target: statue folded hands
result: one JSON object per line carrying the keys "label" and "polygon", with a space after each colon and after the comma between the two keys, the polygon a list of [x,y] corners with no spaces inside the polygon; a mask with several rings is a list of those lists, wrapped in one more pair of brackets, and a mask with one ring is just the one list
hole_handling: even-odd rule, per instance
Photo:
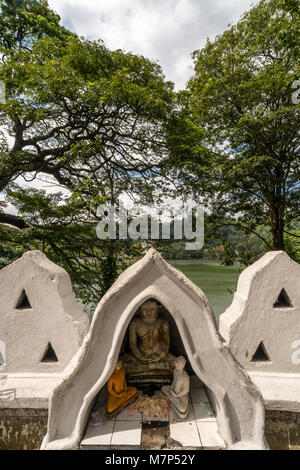
{"label": "statue folded hands", "polygon": [[133,319],[129,326],[129,341],[130,353],[125,354],[122,358],[127,375],[131,379],[132,375],[137,376],[149,376],[149,374],[155,376],[167,376],[171,377],[175,359],[169,352],[170,343],[169,326],[168,321],[158,315],[158,303],[153,300],[149,300],[140,306],[140,315]]}

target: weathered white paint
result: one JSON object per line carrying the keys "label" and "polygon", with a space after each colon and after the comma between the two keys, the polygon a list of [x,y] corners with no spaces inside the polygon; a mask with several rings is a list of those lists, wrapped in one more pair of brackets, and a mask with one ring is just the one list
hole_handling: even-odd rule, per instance
{"label": "weathered white paint", "polygon": [[[231,306],[221,315],[219,325],[220,332],[225,339],[232,353],[236,358],[248,371],[255,382],[260,388],[268,408],[300,410],[300,291],[299,287],[300,271],[300,265],[290,259],[286,253],[281,251],[267,253],[258,261],[243,271],[239,278],[237,289]],[[291,301],[292,306],[275,308],[274,304],[283,288]],[[253,356],[262,341],[270,361],[264,361],[253,362]],[[295,401],[297,393],[299,398]]]}
{"label": "weathered white paint", "polygon": [[50,396],[51,392],[61,377],[61,372],[57,373],[50,372],[52,373],[9,373],[6,375],[0,375],[0,408],[9,409],[48,409]]}
{"label": "weathered white paint", "polygon": [[97,394],[105,385],[114,369],[125,333],[134,314],[140,305],[150,298],[155,298],[166,307],[174,319],[182,338],[190,363],[198,377],[210,390],[216,411],[219,431],[225,442],[229,445],[239,442],[252,443],[253,447],[264,448],[264,409],[261,395],[245,371],[234,359],[218,334],[212,310],[205,295],[179,271],[167,264],[155,250],[151,249],[144,258],[126,270],[101,300],[96,310],[90,330],[82,346],[67,368],[61,381],[54,390],[50,402],[48,429],[42,448],[47,449],[73,449],[79,446],[93,400]]}
{"label": "weathered white paint", "polygon": [[[6,344],[6,363],[0,367],[0,374],[29,373],[46,373],[63,371],[79,348],[88,329],[88,318],[79,307],[76,302],[69,276],[66,271],[53,263],[42,253],[38,251],[29,251],[18,260],[0,271],[0,324],[1,340]],[[58,358],[58,362],[41,363],[48,343],[52,345]],[[32,308],[17,308],[20,297],[24,289],[31,307]]]}

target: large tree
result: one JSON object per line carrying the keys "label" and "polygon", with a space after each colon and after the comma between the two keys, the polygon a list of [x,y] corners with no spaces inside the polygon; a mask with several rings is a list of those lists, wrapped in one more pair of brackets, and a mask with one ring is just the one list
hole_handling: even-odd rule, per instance
{"label": "large tree", "polygon": [[193,141],[192,158],[180,157],[180,163],[189,189],[204,198],[211,210],[218,218],[233,217],[233,222],[249,231],[265,226],[270,228],[271,240],[265,239],[269,249],[284,250],[284,234],[289,231],[289,225],[299,214],[299,170],[300,166],[299,145],[300,141],[299,124],[299,105],[293,103],[293,84],[300,76],[298,47],[299,33],[295,28],[294,22],[299,20],[299,3],[294,1],[262,0],[259,4],[246,13],[237,25],[231,27],[213,41],[208,40],[206,46],[194,52],[195,73],[188,86],[191,95],[187,99],[192,124],[204,133],[196,145]]}
{"label": "large tree", "polygon": [[[130,254],[138,251],[129,242],[102,241],[96,239],[97,205],[106,201],[114,203],[123,192],[149,200],[162,182],[157,176],[168,152],[166,135],[170,118],[173,112],[173,85],[165,79],[158,64],[142,57],[120,51],[109,51],[101,41],[91,42],[79,38],[60,27],[57,16],[47,8],[47,2],[18,2],[19,9],[3,8],[12,2],[2,2],[3,22],[8,27],[0,31],[1,56],[0,77],[6,84],[7,102],[0,105],[0,154],[0,189],[18,210],[18,214],[14,215],[4,207],[0,214],[0,226],[2,241],[2,258],[7,262],[27,249],[40,248],[54,260],[67,267],[77,285],[82,298],[94,300],[108,288]],[[52,195],[30,188],[30,182],[36,182],[40,177],[46,183],[61,187],[65,191]],[[28,13],[28,5],[38,9],[41,14],[39,21]],[[26,32],[20,33],[19,27],[25,17]],[[26,181],[26,187],[22,183],[22,176]]]}

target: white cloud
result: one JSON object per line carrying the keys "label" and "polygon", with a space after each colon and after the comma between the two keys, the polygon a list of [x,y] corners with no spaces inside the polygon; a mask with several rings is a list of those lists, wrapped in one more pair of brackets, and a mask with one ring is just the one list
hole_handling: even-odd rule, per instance
{"label": "white cloud", "polygon": [[114,0],[49,0],[50,7],[60,15],[65,26],[80,35],[90,39],[102,39],[107,47],[114,49],[123,49],[159,61],[168,79],[174,81],[177,89],[182,89],[193,72],[193,65],[190,54],[204,45],[207,37],[213,37],[225,30],[229,23],[234,23],[239,19],[243,12],[249,9],[252,4],[256,4],[259,0]]}

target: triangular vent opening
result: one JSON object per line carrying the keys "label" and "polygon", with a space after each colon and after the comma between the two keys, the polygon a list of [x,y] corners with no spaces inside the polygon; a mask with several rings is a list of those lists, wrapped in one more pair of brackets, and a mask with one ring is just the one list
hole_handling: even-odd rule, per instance
{"label": "triangular vent opening", "polygon": [[287,293],[284,288],[283,288],[280,293],[276,302],[274,303],[273,307],[276,308],[293,308],[292,302],[291,301]]}
{"label": "triangular vent opening", "polygon": [[263,343],[264,342],[261,342],[258,347],[251,360],[251,362],[271,362],[271,360],[269,356]]}
{"label": "triangular vent opening", "polygon": [[32,307],[30,303],[26,293],[24,289],[23,290],[17,303],[16,308],[16,309],[21,310],[32,309]]}
{"label": "triangular vent opening", "polygon": [[43,363],[49,363],[58,362],[58,359],[56,354],[51,344],[52,343],[49,343],[43,357],[41,361]]}

